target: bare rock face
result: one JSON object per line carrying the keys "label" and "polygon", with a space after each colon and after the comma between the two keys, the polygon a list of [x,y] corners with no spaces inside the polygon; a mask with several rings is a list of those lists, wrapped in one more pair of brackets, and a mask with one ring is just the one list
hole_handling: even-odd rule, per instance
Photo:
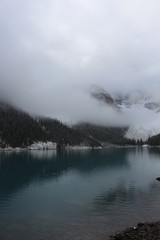
{"label": "bare rock face", "polygon": [[157,111],[160,107],[160,104],[155,102],[147,102],[149,103],[145,103],[144,107],[149,109],[150,110],[156,110],[157,108]]}
{"label": "bare rock face", "polygon": [[114,103],[114,101],[112,97],[107,91],[102,88],[97,87],[93,87],[95,88],[91,90],[91,96],[98,100],[108,104],[111,105],[115,104]]}
{"label": "bare rock face", "polygon": [[109,106],[114,108],[117,112],[118,110],[119,112],[120,108],[117,103],[115,99],[112,96],[112,95],[102,88],[100,87],[95,86],[91,89],[90,93],[92,97],[98,101],[99,101]]}
{"label": "bare rock face", "polygon": [[140,91],[134,92],[130,94],[124,95],[120,94],[113,97],[109,92],[102,88],[98,86],[93,86],[90,92],[92,97],[99,101],[100,101],[118,109],[121,109],[122,107],[122,106],[126,108],[132,108],[132,106],[141,106],[155,112],[160,112],[160,103],[155,101],[151,98],[151,96],[146,95],[144,92]]}

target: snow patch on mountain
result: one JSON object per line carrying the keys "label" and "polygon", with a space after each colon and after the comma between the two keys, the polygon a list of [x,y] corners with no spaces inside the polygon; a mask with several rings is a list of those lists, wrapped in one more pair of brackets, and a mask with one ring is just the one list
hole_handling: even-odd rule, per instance
{"label": "snow patch on mountain", "polygon": [[[160,114],[157,110],[158,105],[152,104],[147,105],[149,108],[147,106],[147,109],[145,105],[148,103],[146,100],[142,100],[138,102],[133,104],[128,107],[128,105],[124,104],[121,105],[121,109],[123,113],[128,119],[130,123],[130,126],[125,136],[127,138],[137,140],[135,141],[141,140],[145,141],[150,137],[151,137],[160,133]],[[154,108],[149,107],[153,107]]]}
{"label": "snow patch on mountain", "polygon": [[160,130],[158,130],[155,128],[151,128],[151,129],[140,126],[138,127],[130,127],[126,133],[125,137],[129,139],[133,139],[137,141],[140,140],[146,141],[149,137],[151,137],[160,133]]}
{"label": "snow patch on mountain", "polygon": [[[151,92],[147,92],[139,90],[133,92],[129,94],[114,94],[112,95],[106,91],[100,88],[94,89],[94,91],[92,94],[97,100],[101,101],[104,100],[105,104],[110,106],[118,115],[120,120],[122,117],[126,120],[123,122],[128,124],[129,128],[125,136],[127,138],[131,139],[135,139],[136,141],[141,140],[145,141],[150,137],[156,135],[160,133],[160,101],[156,98],[154,96]],[[107,100],[109,99],[113,100],[111,101]]]}

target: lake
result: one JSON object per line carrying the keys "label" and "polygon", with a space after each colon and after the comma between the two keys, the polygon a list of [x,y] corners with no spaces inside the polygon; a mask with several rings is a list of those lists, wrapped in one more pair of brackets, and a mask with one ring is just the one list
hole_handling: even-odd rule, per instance
{"label": "lake", "polygon": [[10,239],[15,240],[99,240],[104,240],[108,239],[110,235],[127,227],[133,227],[139,222],[160,220],[160,182],[156,181],[156,177],[160,176],[160,149],[136,148],[128,149],[83,150],[46,151],[2,152],[0,154],[0,240],[6,240]]}

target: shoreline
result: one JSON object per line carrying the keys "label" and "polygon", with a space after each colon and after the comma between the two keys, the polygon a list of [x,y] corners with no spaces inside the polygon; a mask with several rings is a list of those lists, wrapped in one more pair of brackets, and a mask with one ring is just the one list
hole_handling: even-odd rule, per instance
{"label": "shoreline", "polygon": [[[42,142],[37,142],[39,143],[34,143],[33,145],[24,147],[16,147],[14,148],[9,146],[2,148],[0,146],[0,152],[15,152],[26,151],[30,151],[34,150],[35,151],[39,151],[58,150],[59,148],[58,148],[56,143],[50,142],[46,143]],[[61,147],[60,149],[71,150],[84,150],[108,149],[126,148],[140,148],[144,149],[155,148],[160,148],[160,146],[154,146],[144,145],[140,146],[134,145],[125,145],[107,144],[109,145],[102,146],[98,146],[92,147],[94,146],[81,145],[65,146]]]}
{"label": "shoreline", "polygon": [[125,230],[117,233],[109,237],[111,238],[108,239],[113,240],[131,240],[129,239],[138,240],[156,240],[160,239],[160,221],[156,221],[158,222],[150,222],[138,223],[136,227],[128,228]]}
{"label": "shoreline", "polygon": [[[133,145],[134,146],[128,145],[130,146],[116,145],[112,145],[103,147],[99,146],[100,147],[86,146],[77,145],[73,146],[65,146],[60,148],[61,149],[68,150],[96,150],[109,149],[126,148],[135,148],[139,146],[135,146]],[[29,151],[47,151],[52,150],[56,150],[60,149],[58,148],[56,146],[48,148],[49,147],[40,147],[38,146],[34,147],[28,146],[23,148],[21,147],[15,147],[15,148],[8,146],[9,147],[1,148],[0,147],[0,152],[12,152]]]}

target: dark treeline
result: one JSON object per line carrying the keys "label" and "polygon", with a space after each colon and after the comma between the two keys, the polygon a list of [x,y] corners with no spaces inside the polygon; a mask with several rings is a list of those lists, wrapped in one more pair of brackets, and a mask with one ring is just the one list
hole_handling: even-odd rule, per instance
{"label": "dark treeline", "polygon": [[147,142],[149,145],[154,146],[160,146],[160,134],[156,135],[152,137],[149,137],[149,138]]}
{"label": "dark treeline", "polygon": [[94,146],[98,146],[99,144],[98,142],[82,134],[60,122],[60,121],[48,118],[33,117],[26,113],[6,103],[1,102],[0,105],[0,147],[4,147],[8,145],[14,147],[25,147],[32,144],[33,142],[42,141],[51,141],[56,142],[59,146],[68,145],[66,144],[73,145],[78,145],[80,144]]}
{"label": "dark treeline", "polygon": [[8,145],[14,147],[18,146],[23,147],[30,144],[38,139],[41,140],[46,140],[46,136],[43,131],[40,125],[38,124],[37,123],[36,119],[35,119],[28,114],[13,107],[8,104],[4,103],[0,103],[0,131],[1,147]]}

